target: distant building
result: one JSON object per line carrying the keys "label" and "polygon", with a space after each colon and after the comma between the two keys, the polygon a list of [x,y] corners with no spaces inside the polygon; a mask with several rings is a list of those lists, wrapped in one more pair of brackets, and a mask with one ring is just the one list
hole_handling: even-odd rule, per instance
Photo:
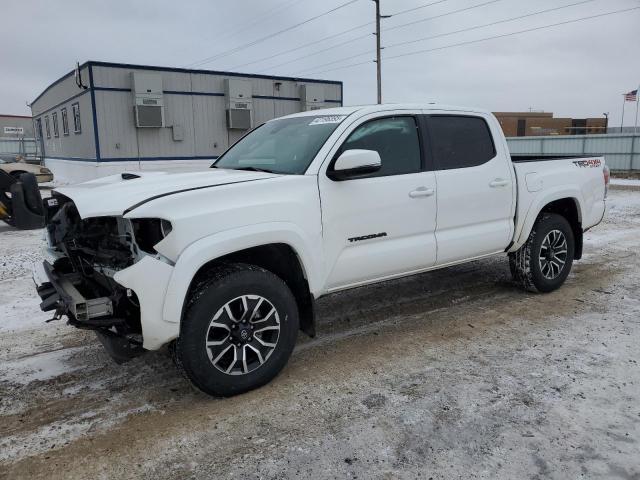
{"label": "distant building", "polygon": [[54,173],[58,182],[71,183],[129,170],[163,169],[205,166],[251,129],[270,119],[293,113],[342,105],[343,91],[342,82],[311,79],[110,63],[89,61],[52,83],[31,104],[36,133],[41,142],[45,163]]}
{"label": "distant building", "polygon": [[31,116],[12,115],[0,114],[0,137],[7,138],[19,138],[21,137],[34,138],[34,130]]}
{"label": "distant building", "polygon": [[510,137],[557,135],[577,135],[606,133],[607,129],[607,118],[588,118],[584,119],[562,118],[554,118],[552,112],[494,112],[503,130],[505,136]]}

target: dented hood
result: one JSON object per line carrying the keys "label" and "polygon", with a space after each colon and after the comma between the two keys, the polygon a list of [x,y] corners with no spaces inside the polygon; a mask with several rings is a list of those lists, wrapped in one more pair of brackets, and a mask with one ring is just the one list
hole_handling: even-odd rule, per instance
{"label": "dented hood", "polygon": [[186,173],[144,172],[137,172],[125,173],[101,178],[72,186],[57,188],[57,192],[73,200],[79,213],[82,218],[102,216],[118,216],[133,209],[137,206],[161,197],[198,189],[215,188],[219,186],[274,178],[280,175],[270,173],[211,168],[206,170]]}

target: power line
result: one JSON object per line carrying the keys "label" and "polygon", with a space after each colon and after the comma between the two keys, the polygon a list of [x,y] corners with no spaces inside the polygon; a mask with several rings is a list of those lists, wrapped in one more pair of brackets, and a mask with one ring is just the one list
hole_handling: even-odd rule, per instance
{"label": "power line", "polygon": [[582,1],[558,7],[551,8],[519,16],[484,24],[453,31],[407,41],[397,43],[385,46],[388,49],[432,39],[470,31],[497,25],[514,21],[542,14],[567,8],[592,2],[597,0],[584,0]]}
{"label": "power line", "polygon": [[306,55],[304,55],[276,65],[274,65],[265,70],[272,70],[279,67],[304,59],[308,58],[315,55],[328,51],[346,44],[348,44],[361,39],[371,37],[373,33],[367,33],[367,34],[353,38],[348,40],[314,52]]}
{"label": "power line", "polygon": [[434,16],[402,24],[389,27],[386,28],[385,31],[390,31],[424,22],[443,17],[457,13],[467,11],[485,6],[491,4],[496,3],[503,0],[492,0],[482,3],[478,4]]}
{"label": "power line", "polygon": [[[494,39],[507,37],[520,34],[559,26],[597,18],[626,12],[640,9],[640,6],[628,8],[585,17],[532,28],[522,30],[483,38],[429,49],[425,49],[398,55],[388,56],[383,57],[387,60],[399,58],[451,48],[482,42]],[[321,73],[325,73],[337,70],[373,63],[372,59],[367,61],[360,62],[311,73],[311,75]]]}
{"label": "power line", "polygon": [[292,30],[315,20],[352,4],[360,0],[350,0],[322,13],[309,18],[303,21],[286,28],[273,33],[253,41],[206,58],[202,60],[189,64],[188,67],[200,66],[220,58],[224,57],[242,50]]}
{"label": "power line", "polygon": [[237,29],[231,28],[221,32],[217,32],[216,39],[231,37],[241,33],[245,32],[255,25],[263,22],[267,19],[273,17],[277,13],[283,10],[283,9],[291,7],[304,0],[287,0],[260,14],[259,17]]}
{"label": "power line", "polygon": [[[376,23],[372,21],[348,29],[316,40],[312,42],[309,42],[297,47],[282,51],[278,53],[249,62],[234,66],[230,68],[231,71],[278,57],[290,53],[300,50],[309,46],[314,46],[321,42],[332,39]],[[367,37],[371,34],[361,35],[350,40],[316,52],[308,54],[307,56],[302,57],[269,67],[263,70],[271,70],[298,60],[321,53],[329,49],[344,45],[352,41],[356,41]],[[391,17],[399,16],[408,13],[434,5],[446,2],[451,0],[437,0],[439,1],[429,3],[394,13]]]}
{"label": "power line", "polygon": [[[416,21],[398,25],[390,28],[386,28],[385,31],[399,28],[421,22],[425,22],[431,20],[447,16],[464,11],[466,11],[501,1],[502,0],[491,0],[489,1],[449,12],[426,18]],[[297,73],[302,73],[309,70],[314,70],[318,68],[335,64],[347,60],[359,57],[370,53],[368,50],[366,51],[320,65],[309,69],[305,69]],[[429,4],[417,8],[422,8],[433,4]],[[405,13],[414,9],[412,9],[405,11],[399,13]],[[354,41],[363,37],[357,37]],[[304,56],[297,59],[305,58]],[[343,45],[341,43],[337,46]],[[383,47],[384,49],[389,47]],[[276,66],[282,66],[282,64]],[[326,49],[321,51],[326,51]]]}
{"label": "power line", "polygon": [[[267,57],[261,58],[257,60],[250,62],[244,63],[231,68],[232,71],[246,66],[251,65],[287,54],[296,51],[300,50],[309,46],[317,45],[318,43],[346,34],[364,27],[372,25],[375,22],[369,22],[360,25],[322,38],[302,45],[288,50],[283,51]],[[352,41],[354,41],[365,36],[361,37],[357,37]],[[280,64],[270,68],[275,68],[283,64]],[[315,53],[309,54],[314,55]],[[370,34],[365,35],[369,36]]]}
{"label": "power line", "polygon": [[394,13],[390,15],[392,17],[397,16],[415,11],[434,5],[438,4],[443,3],[450,0],[439,0],[434,2],[419,6],[401,11]]}

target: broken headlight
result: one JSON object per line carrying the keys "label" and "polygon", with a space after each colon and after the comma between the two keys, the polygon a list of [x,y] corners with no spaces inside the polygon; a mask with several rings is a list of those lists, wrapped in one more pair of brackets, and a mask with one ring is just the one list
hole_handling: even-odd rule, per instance
{"label": "broken headlight", "polygon": [[154,247],[168,235],[172,230],[172,226],[170,222],[164,219],[150,218],[143,218],[141,219],[133,219],[131,220],[136,243],[141,250],[148,253],[153,254],[157,253]]}

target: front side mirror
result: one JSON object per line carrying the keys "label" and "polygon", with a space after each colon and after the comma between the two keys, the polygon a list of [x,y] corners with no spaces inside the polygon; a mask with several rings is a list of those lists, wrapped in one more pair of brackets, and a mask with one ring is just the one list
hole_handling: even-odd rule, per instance
{"label": "front side mirror", "polygon": [[373,150],[353,149],[342,153],[335,162],[331,170],[326,174],[333,180],[339,181],[358,177],[378,171],[381,167],[381,159],[379,153]]}

